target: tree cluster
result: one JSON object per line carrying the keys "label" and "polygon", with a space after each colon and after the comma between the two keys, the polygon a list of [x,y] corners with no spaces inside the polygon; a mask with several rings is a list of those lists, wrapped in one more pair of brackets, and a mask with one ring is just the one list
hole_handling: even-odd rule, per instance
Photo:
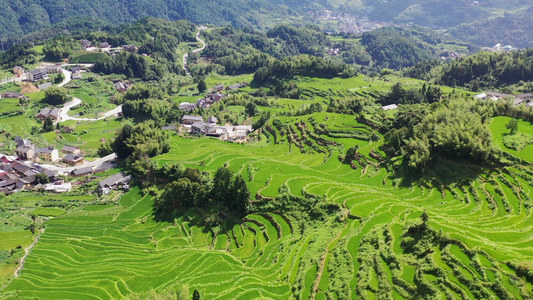
{"label": "tree cluster", "polygon": [[338,63],[323,58],[306,55],[300,55],[293,57],[274,61],[268,66],[264,66],[258,69],[254,74],[254,82],[259,83],[263,83],[269,80],[297,75],[330,78],[338,76],[345,77],[350,77],[355,75],[355,71],[343,63]]}
{"label": "tree cluster", "polygon": [[[404,108],[400,115],[396,125],[403,125],[403,127],[394,128],[385,136],[388,148],[390,154],[405,154],[405,160],[411,169],[420,171],[424,169],[433,158],[439,155],[452,158],[466,159],[481,162],[499,162],[499,154],[492,142],[492,136],[487,124],[488,120],[483,117],[484,109],[475,103],[459,100],[451,100],[451,101],[436,103],[432,105],[429,111],[419,106],[415,106],[411,108]],[[412,121],[408,118],[414,115]]]}
{"label": "tree cluster", "polygon": [[71,100],[73,98],[68,94],[68,90],[64,88],[60,87],[53,86],[45,90],[45,98],[44,96],[43,102],[44,102],[51,105],[62,105]]}
{"label": "tree cluster", "polygon": [[170,151],[170,137],[168,133],[160,129],[153,120],[132,126],[128,124],[117,130],[114,140],[103,142],[98,150],[99,156],[104,156],[114,152],[120,158],[131,158],[132,162],[144,157],[153,157]]}
{"label": "tree cluster", "polygon": [[168,175],[175,180],[167,184],[160,196],[155,201],[156,211],[160,213],[170,213],[177,210],[185,208],[197,207],[228,212],[234,212],[242,217],[249,213],[250,205],[250,193],[243,178],[240,174],[235,175],[231,170],[225,167],[220,167],[212,178],[207,172],[202,174],[196,169],[188,168],[184,170],[180,168],[172,167],[161,172],[170,171]]}

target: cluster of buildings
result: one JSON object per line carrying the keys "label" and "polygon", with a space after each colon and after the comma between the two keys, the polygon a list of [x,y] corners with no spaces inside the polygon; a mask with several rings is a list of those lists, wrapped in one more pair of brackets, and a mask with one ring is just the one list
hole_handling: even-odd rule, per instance
{"label": "cluster of buildings", "polygon": [[60,66],[55,64],[51,64],[49,65],[45,65],[32,71],[26,72],[26,70],[18,65],[13,68],[13,74],[20,78],[25,77],[26,80],[30,82],[36,82],[47,78],[49,74],[56,74],[62,71],[61,70]]}
{"label": "cluster of buildings", "polygon": [[333,21],[337,22],[338,30],[340,32],[349,32],[357,34],[361,34],[365,32],[370,31],[383,26],[389,26],[390,24],[386,22],[376,22],[370,21],[365,18],[359,18],[354,15],[347,13],[343,13],[333,12],[329,10],[325,10],[320,12],[308,12],[311,14],[316,14],[317,19],[328,21]]}
{"label": "cluster of buildings", "polygon": [[[34,144],[29,140],[16,137],[15,142],[17,143],[16,156],[0,155],[0,192],[6,194],[10,194],[25,190],[41,190],[59,193],[70,192],[72,188],[72,183],[67,183],[58,177],[59,173],[57,170],[52,170],[48,165],[40,165],[35,162],[39,159],[46,162],[55,162],[60,160],[58,150],[53,147],[36,148]],[[73,177],[88,176],[104,172],[112,168],[114,164],[105,162],[97,166],[81,166],[77,168],[73,168],[70,172],[64,173]],[[60,150],[65,155],[61,160],[66,163],[74,166],[82,164],[84,159],[79,148],[74,146],[65,146]],[[99,184],[99,190],[120,188],[131,181],[131,176],[119,175],[115,175],[103,180]],[[42,183],[41,179],[44,175],[37,174],[45,174],[49,183]]]}
{"label": "cluster of buildings", "polygon": [[185,115],[182,119],[181,123],[184,127],[188,128],[190,133],[194,135],[199,135],[216,137],[222,140],[227,141],[244,141],[250,132],[252,132],[252,126],[245,125],[229,126],[218,126],[216,117],[210,116],[205,122],[202,116]]}
{"label": "cluster of buildings", "polygon": [[[60,160],[60,151],[52,146],[37,148],[31,141],[27,139],[23,139],[19,137],[15,137],[15,141],[17,144],[16,153],[19,160],[30,161],[39,162],[37,161],[52,162],[56,162]],[[65,163],[73,166],[82,164],[84,159],[79,148],[75,146],[70,146],[66,145],[61,149],[61,153],[64,155],[61,159],[61,161]]]}
{"label": "cluster of buildings", "polygon": [[68,70],[72,73],[71,76],[72,79],[82,79],[83,77],[81,73],[82,72],[82,68],[79,66],[75,66]]}
{"label": "cluster of buildings", "polygon": [[213,104],[219,102],[223,98],[228,96],[220,92],[225,91],[231,91],[236,90],[246,85],[246,81],[241,83],[233,84],[234,85],[225,86],[221,84],[215,86],[211,89],[211,93],[207,94],[204,98],[198,99],[196,103],[183,102],[179,104],[179,109],[186,111],[191,111],[198,108],[207,109]]}
{"label": "cluster of buildings", "polygon": [[[62,181],[58,180],[58,171],[47,170],[39,165],[32,165],[16,160],[16,157],[10,156],[2,156],[0,159],[0,191],[6,195],[18,192],[24,190],[38,190],[43,189],[49,191],[55,191],[59,192],[70,191],[69,183],[65,185]],[[53,183],[42,184],[38,182],[37,174],[44,174],[48,177],[48,181]]]}
{"label": "cluster of buildings", "polygon": [[326,50],[329,55],[332,56],[336,56],[340,54],[340,49],[338,48],[327,48]]}
{"label": "cluster of buildings", "polygon": [[476,99],[485,100],[489,100],[498,101],[503,100],[508,101],[506,100],[512,97],[515,99],[513,101],[514,105],[521,105],[523,104],[529,106],[533,106],[533,94],[531,93],[519,94],[515,95],[502,93],[491,91],[487,91],[487,92],[475,95],[474,98]]}
{"label": "cluster of buildings", "polygon": [[[80,41],[81,46],[86,50],[88,51],[93,50],[89,48],[93,48],[91,41],[85,39],[85,40]],[[134,45],[125,45],[122,47],[124,51],[132,52],[136,52],[138,51],[138,47]],[[110,49],[112,46],[107,42],[103,42],[97,45],[101,49]]]}
{"label": "cluster of buildings", "polygon": [[517,50],[517,49],[510,45],[502,45],[501,43],[497,43],[496,45],[492,47],[492,50],[495,51],[500,52],[505,51],[507,52]]}
{"label": "cluster of buildings", "polygon": [[218,102],[223,98],[228,96],[220,93],[209,93],[211,94],[207,94],[204,98],[200,99],[198,99],[196,103],[194,103],[184,102],[180,103],[179,108],[181,110],[187,111],[191,111],[198,108],[206,109],[208,108],[213,104]]}

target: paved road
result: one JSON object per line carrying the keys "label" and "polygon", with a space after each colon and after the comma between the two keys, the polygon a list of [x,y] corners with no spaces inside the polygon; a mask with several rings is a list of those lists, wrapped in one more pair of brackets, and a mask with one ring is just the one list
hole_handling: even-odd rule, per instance
{"label": "paved road", "polygon": [[118,116],[118,114],[122,112],[122,105],[120,105],[113,109],[109,111],[101,113],[98,114],[103,116],[101,117],[89,118],[73,117],[68,115],[68,113],[72,107],[79,105],[82,101],[81,99],[74,97],[72,101],[65,104],[62,110],[61,111],[61,119],[60,123],[70,120],[81,121],[96,121],[104,119],[111,116]]}
{"label": "paved road", "polygon": [[60,69],[62,72],[64,76],[64,80],[59,84],[56,86],[61,87],[65,85],[71,81],[71,73],[68,71],[64,69]]}
{"label": "paved road", "polygon": [[39,165],[48,170],[56,171],[56,170],[61,174],[66,174],[71,172],[75,169],[78,169],[86,167],[97,167],[105,163],[108,163],[113,160],[117,158],[116,154],[112,152],[112,154],[91,162],[87,161],[86,161],[81,165],[69,167],[65,167],[47,164],[41,164]]}
{"label": "paved road", "polygon": [[[197,53],[205,49],[206,45],[206,44],[200,37],[201,31],[207,29],[207,27],[203,26],[202,26],[198,28],[198,31],[196,35],[196,40],[202,44],[202,47],[192,50],[193,53]],[[191,76],[190,72],[189,72],[187,60],[188,60],[188,53],[185,53],[183,56],[183,67],[186,72],[187,76]]]}

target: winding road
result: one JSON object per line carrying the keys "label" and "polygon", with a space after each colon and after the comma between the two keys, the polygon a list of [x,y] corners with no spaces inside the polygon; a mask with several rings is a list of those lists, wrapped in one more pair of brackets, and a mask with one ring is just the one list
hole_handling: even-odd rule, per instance
{"label": "winding road", "polygon": [[[207,45],[200,37],[201,31],[207,29],[207,27],[203,26],[202,26],[198,28],[198,31],[196,35],[196,40],[202,44],[202,47],[192,50],[192,53],[197,53],[205,49],[206,45]],[[185,53],[183,56],[183,67],[186,72],[187,76],[191,76],[190,72],[189,71],[188,64],[187,59],[188,61],[188,53]]]}

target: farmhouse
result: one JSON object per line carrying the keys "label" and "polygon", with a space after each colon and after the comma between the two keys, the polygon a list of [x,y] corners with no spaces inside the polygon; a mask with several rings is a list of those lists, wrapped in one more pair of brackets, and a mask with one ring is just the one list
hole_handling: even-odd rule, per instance
{"label": "farmhouse", "polygon": [[207,130],[208,124],[202,121],[197,121],[199,122],[194,122],[191,127],[191,133],[195,135],[207,134]]}
{"label": "farmhouse", "polygon": [[199,116],[189,115],[185,115],[182,117],[181,124],[183,124],[192,125],[193,123],[198,122],[203,122],[203,117]]}
{"label": "farmhouse", "polygon": [[72,176],[76,177],[90,175],[93,173],[93,168],[91,167],[83,167],[85,168],[81,168],[73,170],[71,173]]}
{"label": "farmhouse", "polygon": [[33,159],[35,155],[34,146],[32,145],[30,146],[21,146],[17,147],[16,151],[17,155],[20,160],[31,160]]}
{"label": "farmhouse", "polygon": [[58,160],[59,160],[59,151],[52,146],[47,147],[35,149],[35,155],[48,162],[54,162]]}
{"label": "farmhouse", "polygon": [[2,94],[3,99],[4,98],[9,98],[20,99],[24,97],[24,95],[20,93],[9,91],[7,91]]}
{"label": "farmhouse", "polygon": [[136,52],[138,51],[138,47],[134,45],[124,45],[123,48],[125,51],[132,52]]}
{"label": "farmhouse", "polygon": [[128,175],[127,176],[124,172],[120,172],[120,173],[115,174],[99,182],[99,191],[105,193],[109,191],[111,189],[117,189],[121,187],[121,186],[128,185],[130,181],[131,183],[132,177]]}
{"label": "farmhouse", "polygon": [[45,191],[49,191],[58,193],[69,192],[71,191],[72,187],[72,183],[49,183],[45,185]]}
{"label": "farmhouse", "polygon": [[383,106],[381,109],[386,111],[391,110],[398,109],[398,106],[395,104],[390,104],[392,105]]}
{"label": "farmhouse", "polygon": [[81,152],[80,148],[76,146],[72,146],[66,145],[60,150],[64,153],[67,154],[80,154]]}
{"label": "farmhouse", "polygon": [[227,87],[226,86],[226,90],[230,90],[230,91],[238,89],[242,87],[242,84],[235,84],[231,85]]}
{"label": "farmhouse", "polygon": [[121,82],[119,81],[120,82],[116,82],[115,85],[116,90],[121,93],[126,92],[127,90],[126,86]]}
{"label": "farmhouse", "polygon": [[105,42],[101,43],[99,45],[100,48],[110,48],[111,46],[109,43]]}
{"label": "farmhouse", "polygon": [[82,79],[83,77],[80,72],[76,72],[72,74],[71,78],[74,79]]}
{"label": "farmhouse", "polygon": [[47,65],[46,64],[45,69],[48,75],[49,74],[56,74],[60,72],[61,71],[58,65]]}
{"label": "farmhouse", "polygon": [[43,108],[38,114],[36,117],[41,120],[43,120],[47,118],[48,117],[52,118],[55,124],[61,120],[60,113],[61,115],[61,109],[59,108]]}
{"label": "farmhouse", "polygon": [[213,93],[217,93],[223,90],[224,89],[224,85],[223,84],[219,84],[215,86],[211,89]]}
{"label": "farmhouse", "polygon": [[17,161],[16,161],[11,164],[11,165],[14,171],[21,175],[24,175],[31,167],[21,162]]}
{"label": "farmhouse", "polygon": [[85,39],[86,40],[83,40],[80,42],[81,46],[85,48],[86,49],[90,47],[91,47],[91,43],[90,41]]}
{"label": "farmhouse", "polygon": [[71,165],[79,165],[83,163],[84,157],[78,154],[68,154],[61,160],[64,162]]}
{"label": "farmhouse", "polygon": [[35,82],[41,80],[42,80],[47,76],[47,72],[46,69],[37,69],[26,73],[27,77],[27,80],[31,82]]}
{"label": "farmhouse", "polygon": [[180,110],[189,111],[193,110],[197,108],[197,103],[182,102],[181,104],[180,102],[179,108]]}

